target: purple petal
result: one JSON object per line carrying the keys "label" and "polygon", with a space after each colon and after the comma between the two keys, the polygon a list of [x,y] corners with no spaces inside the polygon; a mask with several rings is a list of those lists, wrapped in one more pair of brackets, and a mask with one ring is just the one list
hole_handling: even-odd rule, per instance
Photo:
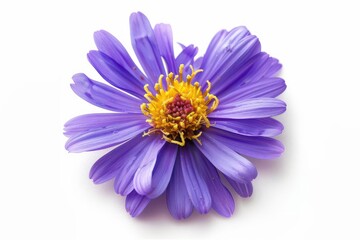
{"label": "purple petal", "polygon": [[180,159],[178,154],[177,160],[176,160],[171,179],[168,187],[166,193],[167,205],[170,213],[174,218],[179,219],[184,219],[188,217],[192,214],[193,209],[193,205],[191,201],[185,185],[184,179],[181,167]]}
{"label": "purple petal", "polygon": [[119,166],[114,183],[114,188],[115,192],[122,195],[126,195],[130,193],[134,188],[134,178],[135,174],[141,166],[142,162],[147,159],[152,157],[153,152],[157,154],[158,149],[162,147],[158,145],[162,145],[164,141],[160,139],[159,135],[153,135],[144,137],[138,141],[138,146],[131,148],[127,149],[128,152],[123,156],[125,162]]}
{"label": "purple petal", "polygon": [[[205,69],[207,70],[205,71],[211,71],[212,67],[213,67],[216,60],[216,56],[219,56],[218,49],[220,45],[228,33],[226,30],[222,30],[218,32],[217,32],[213,38],[212,39],[207,49],[203,58],[202,63],[200,68]],[[200,83],[203,86],[207,79],[206,76],[202,78],[196,78]]]}
{"label": "purple petal", "polygon": [[263,81],[262,78],[270,78],[267,76],[271,70],[273,64],[276,59],[271,58],[267,53],[261,52],[255,55],[243,63],[239,62],[230,67],[228,71],[224,72],[224,74],[219,77],[218,85],[214,83],[214,89],[213,93],[216,94],[220,98],[224,97],[231,94],[238,89],[242,89],[246,84],[251,84],[256,83],[259,81]]}
{"label": "purple petal", "polygon": [[[141,133],[135,137],[128,141],[122,144],[103,156],[99,160],[95,162],[90,171],[89,177],[93,180],[95,184],[99,184],[109,180],[116,176],[121,175],[121,180],[126,183],[126,175],[132,171],[128,169],[134,167],[133,174],[134,174],[142,159],[138,159],[139,152],[143,150],[148,148],[148,143],[153,139],[149,138],[143,138]],[[128,194],[133,190],[132,183],[130,191],[126,193]],[[127,182],[132,182],[133,177]],[[115,191],[118,193],[120,191]]]}
{"label": "purple petal", "polygon": [[111,58],[102,52],[93,50],[88,53],[88,60],[97,71],[105,80],[111,84],[116,87],[132,94],[139,98],[143,98],[143,94],[144,92],[143,87],[143,83],[138,80],[127,70],[122,66],[117,63]]}
{"label": "purple petal", "polygon": [[258,136],[271,137],[276,136],[282,133],[284,127],[280,122],[274,119],[270,118],[262,118],[258,119],[209,119],[214,125],[214,127],[238,134],[249,136]]}
{"label": "purple petal", "polygon": [[261,61],[256,62],[244,78],[246,79],[244,82],[258,81],[259,80],[263,77],[273,76],[274,75],[273,70],[274,72],[273,68],[276,66],[277,71],[281,65],[280,65],[277,59],[271,57],[266,53],[263,52],[258,54],[263,56]]}
{"label": "purple petal", "polygon": [[146,130],[151,126],[147,123],[141,118],[138,120],[129,121],[125,119],[115,125],[112,125],[104,128],[92,130],[81,134],[70,137],[66,143],[65,147],[68,151],[73,152],[77,152],[90,151],[102,149],[110,147],[121,143],[133,137]]}
{"label": "purple petal", "polygon": [[[198,51],[198,48],[193,45],[188,45],[190,46],[185,47],[176,58],[175,63],[176,66],[181,66],[179,65],[184,64],[186,70],[189,66],[189,65],[193,64],[194,60],[194,58],[196,55]],[[198,69],[200,65],[198,63],[197,69]]]}
{"label": "purple petal", "polygon": [[74,74],[73,78],[74,82],[71,86],[74,92],[80,97],[86,101],[96,106],[113,111],[120,112],[131,112],[140,113],[140,105],[142,102],[140,99],[125,92],[120,91],[109,86],[105,84],[92,80],[82,73]]}
{"label": "purple petal", "polygon": [[134,121],[143,119],[144,122],[146,119],[143,114],[139,113],[101,113],[97,114],[88,114],[79,116],[72,119],[65,123],[64,127],[65,135],[68,136],[72,136],[85,133],[85,132],[92,131],[105,128],[114,125],[116,125],[122,122]]}
{"label": "purple petal", "polygon": [[107,55],[114,60],[118,65],[122,66],[138,80],[144,85],[146,82],[149,83],[147,78],[137,66],[132,59],[122,44],[112,35],[106,31],[101,30],[94,33],[94,38],[96,45],[99,50]]}
{"label": "purple petal", "polygon": [[253,192],[253,187],[251,182],[237,182],[231,179],[226,177],[227,180],[234,189],[241,197],[246,198],[251,196]]}
{"label": "purple petal", "polygon": [[201,161],[197,161],[200,162],[199,169],[201,169],[202,175],[206,182],[210,192],[212,200],[212,206],[216,212],[217,212],[221,215],[226,217],[230,217],[233,213],[235,206],[234,200],[231,194],[226,187],[222,184],[218,173],[212,164],[200,153]]}
{"label": "purple petal", "polygon": [[[252,137],[244,136],[215,128],[211,128],[206,131],[206,137],[213,139],[215,139],[234,151],[240,154],[260,159],[272,159],[276,158],[280,156],[284,150],[284,147],[281,142],[275,139],[270,138],[266,137]],[[249,181],[252,179],[246,179]]]}
{"label": "purple petal", "polygon": [[220,31],[216,33],[210,42],[204,56],[204,59],[203,66],[214,65],[208,62],[210,62],[215,60],[215,56],[218,52],[218,50],[223,40],[224,40],[228,33],[228,31],[224,30],[220,30]]}
{"label": "purple petal", "polygon": [[187,47],[185,45],[181,43],[177,43],[181,48],[183,50]]}
{"label": "purple petal", "polygon": [[208,117],[215,118],[241,119],[263,118],[272,117],[280,114],[286,111],[286,104],[282,101],[278,99],[270,98],[255,98],[253,99],[245,99],[238,101],[234,102],[230,102],[226,104],[220,104],[218,108],[213,112]]}
{"label": "purple petal", "polygon": [[225,104],[245,99],[254,98],[259,98],[263,97],[272,98],[276,97],[282,93],[286,88],[284,80],[280,78],[263,78],[259,81],[253,82],[243,85],[229,93],[230,94],[223,95],[223,97],[219,98],[222,104]]}
{"label": "purple petal", "polygon": [[143,13],[140,12],[131,14],[130,19],[130,28],[132,44],[133,48],[138,59],[146,74],[153,82],[157,81],[160,75],[165,73],[158,45],[155,38],[154,33],[149,21]]}
{"label": "purple petal", "polygon": [[241,180],[246,181],[250,181],[257,177],[257,171],[254,165],[246,159],[234,151],[225,144],[223,142],[221,139],[217,138],[217,135],[213,134],[208,134],[213,128],[208,129],[202,134],[201,139],[202,144],[195,142],[196,146],[204,155],[216,168],[227,176],[237,181]]}
{"label": "purple petal", "polygon": [[280,61],[274,58],[271,58],[271,65],[270,67],[265,75],[265,77],[271,77],[275,76],[282,67],[282,65],[278,62]]}
{"label": "purple petal", "polygon": [[[216,95],[222,98],[232,93],[234,89],[238,89],[251,80],[251,74],[249,77],[249,72],[255,72],[250,70],[255,66],[264,64],[267,60],[269,56],[265,53],[260,52],[249,58],[246,58],[245,61],[238,62],[233,66],[228,65],[228,70],[216,80],[216,88],[212,88],[212,93],[216,92]],[[211,79],[212,83],[216,79]]]}
{"label": "purple petal", "polygon": [[154,29],[155,37],[157,41],[157,43],[160,48],[159,48],[161,56],[163,57],[167,66],[167,71],[175,73],[177,71],[177,67],[175,65],[175,60],[173,46],[173,39],[171,26],[168,24],[157,24]]}
{"label": "purple petal", "polygon": [[196,59],[193,64],[194,69],[200,69],[201,65],[202,65],[203,57],[200,57]]}
{"label": "purple petal", "polygon": [[173,170],[177,154],[178,146],[174,144],[165,143],[162,149],[159,151],[154,169],[153,169],[151,182],[152,188],[150,192],[146,194],[146,196],[153,199],[161,195],[166,189],[169,183]]}
{"label": "purple petal", "polygon": [[260,51],[260,45],[258,39],[254,36],[248,34],[250,34],[245,27],[238,27],[233,29],[215,45],[216,49],[212,50],[212,54],[207,55],[205,52],[202,68],[206,70],[201,78],[206,80],[210,79],[214,86],[221,80],[221,76],[228,71],[232,71],[240,66],[255,54]]}
{"label": "purple petal", "polygon": [[128,196],[127,194],[125,206],[128,213],[133,217],[135,217],[141,214],[151,200],[145,196],[139,195],[136,191],[132,191]]}
{"label": "purple petal", "polygon": [[201,169],[203,158],[202,160],[201,155],[191,143],[187,143],[186,148],[180,148],[180,158],[185,184],[190,198],[194,206],[198,211],[198,212],[202,214],[206,213],[210,210],[211,206],[211,196],[207,185],[204,179],[201,174],[202,169]]}
{"label": "purple petal", "polygon": [[233,46],[232,43],[227,43],[230,45],[225,46],[223,51],[228,53],[223,57],[224,59],[216,64],[213,68],[215,72],[207,78],[211,79],[214,89],[213,93],[216,94],[220,93],[222,89],[218,86],[223,86],[225,81],[229,82],[230,77],[252,57],[260,51],[260,45],[259,41],[256,36],[250,35],[241,40],[240,42]]}
{"label": "purple petal", "polygon": [[156,138],[148,145],[150,145],[148,149],[145,153],[142,159],[141,163],[134,176],[134,180],[133,184],[135,189],[139,194],[144,195],[150,194],[153,188],[152,187],[152,174],[156,163],[156,159],[159,153],[159,150],[163,147],[166,142],[162,139],[158,138]]}

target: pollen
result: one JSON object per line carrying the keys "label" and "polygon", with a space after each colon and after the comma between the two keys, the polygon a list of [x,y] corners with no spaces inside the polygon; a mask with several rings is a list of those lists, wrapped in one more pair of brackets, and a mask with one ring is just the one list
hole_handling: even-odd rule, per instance
{"label": "pollen", "polygon": [[200,137],[202,133],[202,127],[209,128],[211,124],[207,116],[217,108],[219,101],[217,97],[210,93],[211,83],[207,80],[207,87],[203,92],[199,82],[192,83],[195,76],[203,70],[196,70],[191,66],[191,73],[184,78],[184,64],[179,66],[179,74],[169,73],[165,79],[167,83],[163,82],[164,76],[160,75],[158,81],[155,85],[153,91],[149,90],[149,86],[147,83],[144,87],[145,93],[144,97],[149,101],[141,105],[141,109],[144,115],[148,117],[147,122],[153,127],[144,134],[144,136],[157,133],[162,134],[163,139],[167,141],[181,146],[185,146],[187,140],[195,140],[201,143]]}

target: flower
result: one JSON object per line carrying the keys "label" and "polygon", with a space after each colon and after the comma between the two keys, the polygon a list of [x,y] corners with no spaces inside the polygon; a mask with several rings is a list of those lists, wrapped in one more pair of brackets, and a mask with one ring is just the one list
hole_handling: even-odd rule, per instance
{"label": "flower", "polygon": [[259,40],[244,27],[237,27],[229,31],[221,30],[212,39],[203,57],[196,57],[198,49],[192,45],[182,47],[181,53],[174,57],[171,25],[159,24],[152,28],[146,16],[139,12],[130,15],[130,25],[132,46],[143,70],[135,64],[124,47],[114,36],[103,30],[94,33],[94,38],[98,50],[88,52],[88,59],[97,72],[112,86],[93,80],[82,73],[73,75],[74,84],[70,85],[76,94],[93,105],[115,112],[83,115],[69,120],[64,127],[65,135],[69,137],[65,148],[71,152],[80,152],[97,150],[119,145],[98,160],[91,169],[90,178],[97,184],[114,179],[114,191],[126,197],[126,209],[133,216],[138,216],[152,200],[165,193],[169,211],[174,218],[181,219],[189,217],[194,209],[204,215],[212,208],[221,215],[228,217],[234,212],[234,199],[227,187],[225,181],[242,197],[252,196],[252,181],[257,175],[256,167],[246,158],[271,159],[279,157],[284,149],[280,141],[271,138],[282,133],[283,125],[272,117],[283,113],[286,109],[286,103],[275,98],[286,89],[285,81],[275,76],[282,67],[278,60],[261,51]]}

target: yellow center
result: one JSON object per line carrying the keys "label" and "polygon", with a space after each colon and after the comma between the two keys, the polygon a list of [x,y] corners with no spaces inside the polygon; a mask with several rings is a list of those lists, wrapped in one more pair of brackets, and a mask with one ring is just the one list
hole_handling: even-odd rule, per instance
{"label": "yellow center", "polygon": [[148,132],[144,133],[144,136],[157,132],[162,133],[164,140],[184,147],[186,139],[195,140],[201,143],[199,139],[202,133],[199,129],[203,126],[209,128],[211,124],[206,116],[216,109],[219,102],[216,96],[210,93],[211,83],[207,80],[208,88],[202,93],[199,82],[191,83],[194,78],[201,70],[195,70],[190,66],[192,71],[191,75],[187,75],[186,79],[183,79],[184,64],[179,66],[179,75],[174,75],[171,71],[166,78],[166,87],[163,86],[163,75],[160,75],[158,81],[154,87],[156,94],[154,95],[149,89],[148,83],[144,87],[146,92],[145,97],[149,102],[141,104],[141,109],[144,115],[148,117],[147,121],[152,127]]}

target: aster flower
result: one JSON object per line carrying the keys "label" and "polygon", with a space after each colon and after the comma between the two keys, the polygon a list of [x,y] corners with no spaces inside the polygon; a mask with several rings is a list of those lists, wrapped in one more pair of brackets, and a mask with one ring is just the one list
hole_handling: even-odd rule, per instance
{"label": "aster flower", "polygon": [[237,27],[229,31],[221,30],[212,39],[203,57],[196,57],[198,49],[192,45],[182,47],[181,53],[174,57],[172,33],[170,25],[158,24],[153,29],[145,15],[139,12],[130,15],[130,25],[132,46],[141,65],[141,69],[135,64],[124,47],[114,36],[103,30],[95,33],[94,38],[98,50],[88,52],[88,58],[93,67],[110,85],[93,80],[81,72],[73,76],[74,84],[70,85],[76,94],[90,103],[113,112],[83,115],[72,119],[65,124],[65,135],[69,137],[65,148],[71,152],[92,151],[117,146],[94,164],[90,172],[90,178],[97,184],[114,179],[114,191],[126,197],[126,209],[133,216],[138,216],[151,200],[165,193],[168,208],[172,216],[178,219],[187,218],[195,210],[204,215],[212,208],[221,215],[228,217],[232,215],[234,208],[233,196],[226,186],[230,186],[242,197],[250,197],[253,190],[252,181],[257,175],[256,167],[245,157],[261,159],[271,159],[279,157],[284,150],[282,143],[272,137],[280,134],[283,129],[282,124],[271,117],[284,113],[287,104],[275,98],[285,90],[286,86],[283,80],[275,76],[281,67],[278,60],[261,51],[259,40],[244,27]]}

